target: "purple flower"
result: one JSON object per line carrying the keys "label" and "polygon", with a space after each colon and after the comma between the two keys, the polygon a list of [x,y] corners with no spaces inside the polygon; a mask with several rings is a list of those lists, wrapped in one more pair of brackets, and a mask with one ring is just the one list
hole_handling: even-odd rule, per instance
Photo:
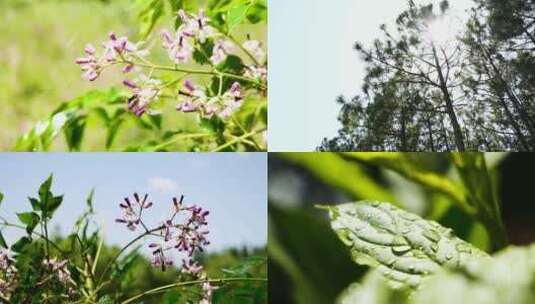
{"label": "purple flower", "polygon": [[203,270],[204,269],[202,265],[200,265],[195,261],[190,259],[190,260],[183,259],[182,262],[182,266],[181,271],[184,273],[189,274],[194,276],[198,276]]}
{"label": "purple flower", "polygon": [[212,303],[213,291],[217,289],[217,287],[212,285],[208,280],[205,273],[201,278],[201,279],[205,280],[202,284],[201,286],[203,291],[203,296],[200,302],[198,303],[203,304],[210,304]]}
{"label": "purple flower", "polygon": [[234,82],[230,89],[222,97],[222,109],[217,115],[222,118],[225,119],[231,116],[242,104],[243,97],[242,96],[241,87],[238,82]]}
{"label": "purple flower", "polygon": [[206,94],[204,90],[199,86],[194,85],[191,81],[188,80],[184,81],[182,90],[178,93],[184,97],[180,99],[181,102],[177,105],[176,110],[187,113],[192,112],[199,111],[202,105],[202,104],[206,102]]}
{"label": "purple flower", "polygon": [[163,248],[160,248],[153,251],[153,257],[151,262],[152,266],[159,268],[161,268],[163,272],[164,271],[169,267],[173,265],[173,261],[168,257],[165,254]]}
{"label": "purple flower", "polygon": [[117,37],[114,33],[110,33],[108,41],[103,43],[102,46],[104,49],[102,55],[98,57],[96,49],[92,44],[87,44],[84,50],[87,56],[76,59],[76,64],[78,64],[83,72],[82,78],[86,80],[93,81],[97,79],[103,70],[105,68],[110,65],[120,63],[126,63],[126,65],[123,69],[124,74],[133,70],[135,66],[133,60],[147,55],[149,51],[140,49],[140,46],[144,43],[140,42],[135,44],[129,41],[127,37]]}
{"label": "purple flower", "polygon": [[267,68],[263,66],[249,65],[250,66],[246,66],[245,76],[248,77],[258,80],[262,81],[266,81],[267,79]]}
{"label": "purple flower", "polygon": [[102,68],[101,64],[99,63],[97,58],[95,55],[95,48],[91,44],[87,44],[85,48],[85,52],[87,56],[76,59],[76,64],[78,64],[83,72],[82,78],[89,81],[93,81],[97,79],[101,72]]}
{"label": "purple flower", "polygon": [[117,222],[126,224],[129,229],[133,230],[139,225],[143,226],[147,234],[155,238],[159,238],[159,242],[152,242],[148,244],[153,256],[152,263],[155,267],[159,267],[163,270],[173,264],[172,260],[168,255],[171,250],[188,254],[186,258],[182,259],[182,265],[183,271],[192,274],[196,274],[202,271],[202,267],[192,260],[192,258],[196,252],[202,252],[205,246],[210,244],[207,238],[209,231],[202,228],[208,225],[207,218],[210,212],[197,205],[186,205],[184,202],[184,195],[179,198],[174,197],[172,201],[173,206],[172,212],[166,220],[160,225],[150,230],[143,222],[142,218],[142,211],[152,206],[152,202],[149,202],[147,193],[142,199],[137,193],[134,193],[134,202],[127,198],[119,205],[124,214],[122,218],[116,220]]}
{"label": "purple flower", "polygon": [[123,84],[129,88],[130,88],[133,94],[129,99],[128,104],[128,109],[132,112],[137,116],[141,116],[147,111],[150,104],[151,103],[159,98],[161,90],[161,81],[156,79],[150,78],[141,73],[136,81],[128,80],[124,80]]}
{"label": "purple flower", "polygon": [[189,41],[190,33],[184,30],[179,29],[173,34],[166,30],[162,30],[161,35],[162,42],[162,46],[167,50],[169,58],[176,64],[187,63],[192,57],[193,52],[194,48],[191,42]]}
{"label": "purple flower", "polygon": [[141,200],[140,196],[136,193],[134,193],[134,204],[128,197],[124,198],[124,203],[118,204],[123,212],[122,218],[116,219],[116,222],[125,224],[129,230],[134,231],[139,224],[141,224],[141,216],[142,210],[150,208],[154,204],[148,200],[148,194],[145,194]]}
{"label": "purple flower", "polygon": [[256,40],[248,40],[243,43],[243,47],[259,62],[263,62],[265,59],[265,52],[263,51],[261,42]]}
{"label": "purple flower", "polygon": [[216,30],[207,23],[211,20],[206,17],[204,10],[200,9],[197,15],[194,14],[188,15],[185,11],[181,10],[178,13],[178,15],[181,19],[183,23],[178,30],[192,35],[202,43],[204,43],[207,38],[214,36]]}
{"label": "purple flower", "polygon": [[212,56],[210,57],[210,61],[215,65],[216,65],[222,62],[226,59],[227,55],[234,51],[234,47],[233,43],[227,40],[223,39],[218,39],[214,44]]}
{"label": "purple flower", "polygon": [[109,40],[103,43],[104,51],[103,57],[106,61],[110,62],[114,62],[120,59],[128,61],[134,57],[143,57],[148,54],[148,50],[140,50],[139,48],[142,44],[142,42],[134,43],[130,42],[126,36],[118,37],[112,31],[109,35]]}
{"label": "purple flower", "polygon": [[9,299],[14,291],[18,287],[19,277],[19,273],[15,265],[15,261],[12,259],[10,251],[2,249],[0,249],[0,294],[4,297]]}
{"label": "purple flower", "polygon": [[60,282],[67,285],[68,284],[72,283],[71,273],[70,272],[67,267],[68,261],[69,260],[59,260],[54,258],[52,259],[47,259],[43,260],[43,265],[45,265],[52,273],[56,275],[56,276]]}
{"label": "purple flower", "polygon": [[178,111],[186,113],[196,112],[199,110],[200,106],[199,104],[194,102],[191,100],[185,100],[185,101],[177,105],[176,108]]}

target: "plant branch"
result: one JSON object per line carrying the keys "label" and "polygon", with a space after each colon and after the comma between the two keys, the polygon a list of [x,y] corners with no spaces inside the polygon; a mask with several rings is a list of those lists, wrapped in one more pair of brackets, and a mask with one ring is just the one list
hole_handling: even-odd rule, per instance
{"label": "plant branch", "polygon": [[138,241],[146,236],[150,235],[152,233],[160,230],[164,228],[164,226],[160,226],[155,228],[154,228],[143,233],[138,236],[128,243],[128,244],[121,248],[121,250],[108,262],[98,280],[99,284],[99,286],[102,281],[102,280],[111,267],[117,260],[122,253],[123,253],[130,247]]}
{"label": "plant branch", "polygon": [[162,286],[146,291],[122,301],[121,304],[126,304],[130,303],[147,295],[148,295],[164,291],[169,289],[200,284],[205,283],[205,282],[219,284],[217,283],[236,282],[267,282],[267,278],[222,278],[218,279],[198,280],[183,282],[175,283]]}
{"label": "plant branch", "polygon": [[241,136],[237,137],[236,137],[232,140],[218,147],[211,152],[218,152],[223,150],[226,148],[235,144],[243,141],[243,140],[248,138],[265,131],[268,130],[265,128],[260,129],[255,131],[252,131]]}

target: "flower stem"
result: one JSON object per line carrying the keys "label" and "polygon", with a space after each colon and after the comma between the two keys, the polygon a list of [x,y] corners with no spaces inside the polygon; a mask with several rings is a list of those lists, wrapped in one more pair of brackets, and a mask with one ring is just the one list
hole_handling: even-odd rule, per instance
{"label": "flower stem", "polygon": [[246,139],[262,132],[266,131],[266,128],[265,128],[254,131],[252,131],[241,136],[237,137],[230,141],[218,147],[211,152],[218,152],[223,150],[228,147],[240,142]]}
{"label": "flower stem", "polygon": [[170,289],[175,288],[194,285],[205,283],[205,282],[219,284],[217,283],[234,282],[267,282],[267,278],[247,278],[244,277],[240,278],[222,278],[218,279],[198,280],[183,282],[175,283],[158,287],[141,293],[125,300],[120,303],[125,304],[131,303],[136,300],[150,294],[157,293]]}
{"label": "flower stem", "polygon": [[[151,64],[135,63],[136,65],[144,68],[148,68],[156,70],[172,71],[176,72],[180,72],[188,74],[208,75],[217,76],[224,76],[230,78],[244,81],[253,83],[257,85],[262,89],[266,89],[265,85],[261,83],[254,79],[226,72],[222,72],[217,70],[211,71],[180,68],[173,66],[167,66]],[[124,62],[130,64],[134,64],[130,62]]]}
{"label": "flower stem", "polygon": [[111,267],[117,260],[122,253],[123,253],[130,247],[138,241],[146,236],[150,235],[152,233],[160,230],[164,228],[164,226],[161,226],[154,228],[143,233],[138,236],[128,243],[128,244],[121,248],[121,250],[107,263],[102,272],[98,281],[99,286],[102,281],[102,280]]}
{"label": "flower stem", "polygon": [[[16,228],[23,230],[26,230],[26,227],[15,224],[10,223],[8,222],[4,219],[1,219],[5,222],[0,223],[0,226]],[[49,243],[57,250],[62,254],[66,254],[56,243],[49,240]],[[42,234],[34,231],[32,231],[32,234],[37,236],[42,239],[45,240],[45,235]]]}
{"label": "flower stem", "polygon": [[178,134],[169,140],[154,147],[153,150],[158,151],[156,150],[162,149],[169,145],[174,143],[180,140],[187,139],[200,138],[212,136],[214,134],[206,133],[200,133],[196,134]]}

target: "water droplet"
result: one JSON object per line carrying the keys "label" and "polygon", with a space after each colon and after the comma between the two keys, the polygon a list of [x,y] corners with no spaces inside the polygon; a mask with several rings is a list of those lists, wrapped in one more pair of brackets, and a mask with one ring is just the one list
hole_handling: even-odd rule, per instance
{"label": "water droplet", "polygon": [[440,236],[437,231],[433,229],[429,229],[424,231],[423,234],[426,238],[434,242],[438,242],[440,240]]}
{"label": "water droplet", "polygon": [[396,255],[403,255],[411,250],[411,247],[407,245],[402,245],[400,246],[396,246],[392,247],[392,252]]}
{"label": "water droplet", "polygon": [[401,212],[400,211],[399,216],[406,220],[410,221],[414,221],[419,220],[419,217],[413,214],[405,212]]}
{"label": "water droplet", "polygon": [[472,249],[469,246],[462,243],[456,245],[456,249],[460,252],[467,253],[472,253]]}

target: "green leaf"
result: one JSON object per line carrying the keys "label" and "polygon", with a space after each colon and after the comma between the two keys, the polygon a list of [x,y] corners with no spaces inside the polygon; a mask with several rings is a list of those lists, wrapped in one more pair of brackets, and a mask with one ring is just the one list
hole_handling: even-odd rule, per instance
{"label": "green leaf", "polygon": [[140,24],[140,34],[143,39],[147,37],[150,33],[159,19],[163,16],[164,12],[164,0],[151,0],[147,1],[145,0],[143,1],[138,1],[139,9],[138,17]]}
{"label": "green leaf", "polygon": [[164,304],[171,304],[180,303],[181,296],[181,292],[180,291],[172,290],[167,292],[164,295],[161,303]]}
{"label": "green leaf", "polygon": [[[64,102],[51,114],[49,118],[38,123],[27,133],[17,139],[17,143],[14,149],[18,151],[44,151],[48,150],[52,142],[62,130],[66,137],[66,141],[71,142],[73,150],[82,143],[83,136],[81,127],[89,114],[97,116],[101,118],[107,123],[106,118],[99,109],[106,108],[124,112],[124,106],[127,96],[125,92],[113,88],[107,91],[99,91],[93,90],[86,93],[71,100]],[[72,125],[73,129],[68,130]]]}
{"label": "green leaf", "polygon": [[169,0],[173,14],[177,12],[179,9],[183,9],[187,12],[194,12],[198,10],[198,0]]}
{"label": "green leaf", "polygon": [[4,198],[4,195],[1,191],[0,194],[0,206]]}
{"label": "green leaf", "polygon": [[106,295],[102,297],[98,300],[98,302],[96,303],[101,304],[113,304],[114,302],[112,298],[108,295]]}
{"label": "green leaf", "polygon": [[8,247],[6,242],[0,230],[0,246],[7,249]]}
{"label": "green leaf", "polygon": [[237,119],[243,128],[247,130],[252,130],[256,122],[260,122],[264,124],[266,123],[267,111],[267,100],[263,99],[247,98],[243,103],[239,110],[234,114]]}
{"label": "green leaf", "polygon": [[25,236],[25,237],[20,238],[18,241],[11,246],[11,249],[16,252],[22,252],[24,251],[26,246],[30,244],[31,244],[31,239]]}
{"label": "green leaf", "polygon": [[200,127],[205,130],[212,133],[222,133],[225,129],[225,122],[216,116],[213,117],[209,119],[205,118],[200,118]]}
{"label": "green leaf", "polygon": [[383,201],[395,202],[394,196],[373,180],[369,176],[360,166],[347,161],[335,153],[281,153],[280,155],[287,161],[305,169],[320,180],[326,184],[343,190],[354,199],[371,199]]}
{"label": "green leaf", "polygon": [[[511,247],[499,253],[492,258],[478,260],[462,271],[444,271],[432,277],[422,285],[420,290],[413,294],[413,303],[417,304],[432,303],[436,304],[455,303],[475,303],[482,304],[505,303],[526,304],[535,303],[535,244],[528,247]],[[448,293],[447,297],[442,296],[445,289]]]}
{"label": "green leaf", "polygon": [[336,303],[343,304],[366,303],[383,304],[401,304],[408,303],[409,290],[405,289],[392,289],[389,285],[387,280],[377,271],[369,271],[362,280],[362,283],[352,283],[338,298]]}
{"label": "green leaf", "polygon": [[48,201],[51,195],[50,188],[51,190],[51,186],[53,179],[53,174],[51,174],[40,186],[38,192],[40,199],[41,204],[46,204]]}
{"label": "green leaf", "polygon": [[95,190],[94,187],[90,192],[86,200],[87,208],[88,208],[88,212],[92,213],[93,211],[93,202]]}
{"label": "green leaf", "polygon": [[229,9],[226,16],[227,28],[227,32],[230,33],[233,31],[236,26],[240,24],[246,19],[248,11],[251,6],[251,1],[237,1],[236,4]]}
{"label": "green leaf", "polygon": [[36,199],[31,197],[28,197],[28,199],[30,202],[33,210],[36,211],[41,211],[41,206],[39,200]]}
{"label": "green leaf", "polygon": [[[218,65],[218,70],[222,72],[225,72],[239,75],[243,73],[245,66],[241,58],[235,55],[228,55],[224,61]],[[228,87],[224,87],[223,90],[226,91],[230,85]],[[234,80],[231,81],[234,82]]]}
{"label": "green leaf", "polygon": [[501,249],[507,245],[507,240],[504,225],[501,219],[501,207],[499,202],[487,168],[485,157],[484,153],[451,153],[452,159],[467,190],[467,197],[468,203],[476,208],[478,216],[482,221],[492,238],[493,244],[493,250]]}
{"label": "green leaf", "polygon": [[64,126],[64,133],[66,141],[70,151],[80,151],[86,125],[87,116],[79,116],[74,118],[70,121]]}
{"label": "green leaf", "polygon": [[26,231],[30,237],[32,233],[35,227],[36,227],[40,220],[40,218],[38,214],[34,212],[25,212],[23,213],[17,213],[17,216],[22,223],[26,225]]}
{"label": "green leaf", "polygon": [[63,200],[63,195],[59,196],[52,197],[47,206],[47,217],[50,218],[51,218],[53,214],[56,210],[61,204]]}
{"label": "green leaf", "polygon": [[257,0],[250,8],[248,11],[247,18],[250,23],[254,24],[262,22],[267,22],[268,15],[267,4],[265,0]]}
{"label": "green leaf", "polygon": [[467,213],[473,214],[473,209],[469,206],[465,200],[465,193],[463,187],[457,183],[453,182],[445,176],[422,168],[416,165],[414,161],[410,158],[410,154],[404,153],[394,153],[380,152],[362,153],[346,152],[341,154],[345,159],[352,160],[388,169],[397,173],[408,180],[426,187],[427,189],[441,193],[447,196]]}
{"label": "green leaf", "polygon": [[407,212],[388,203],[363,201],[339,205],[320,207],[329,210],[331,221],[331,226],[343,243],[349,247],[354,261],[359,264],[368,265],[374,267],[391,281],[392,286],[397,287],[407,286],[417,287],[425,276],[439,271],[442,267],[453,268],[463,267],[470,263],[488,255],[470,244],[452,235],[451,229],[446,228],[433,221],[425,220],[414,214]]}
{"label": "green leaf", "polygon": [[210,59],[209,61],[210,55],[207,54],[212,54],[214,45],[214,43],[210,38],[203,43],[200,43],[200,48],[196,48],[193,53],[193,58],[197,63],[202,65],[205,64],[210,64]]}

